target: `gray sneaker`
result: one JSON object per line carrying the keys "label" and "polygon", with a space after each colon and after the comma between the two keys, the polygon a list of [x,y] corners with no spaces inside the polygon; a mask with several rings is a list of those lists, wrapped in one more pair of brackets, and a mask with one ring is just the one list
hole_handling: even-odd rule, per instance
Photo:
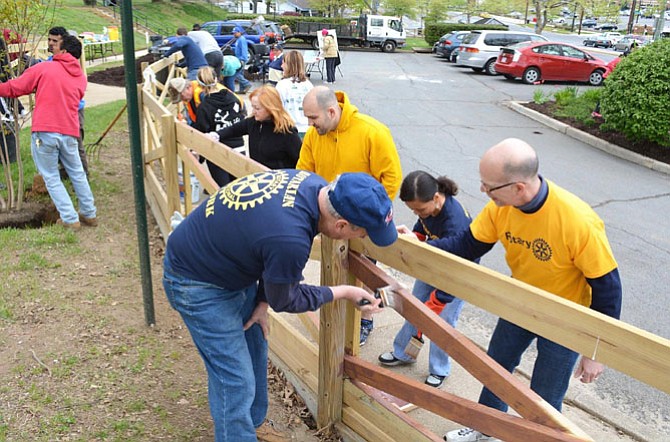
{"label": "gray sneaker", "polygon": [[415,363],[417,361],[406,361],[399,359],[394,356],[392,352],[387,352],[379,355],[378,359],[381,364],[387,366],[392,366],[407,365]]}
{"label": "gray sneaker", "polygon": [[431,374],[426,378],[425,383],[426,384],[432,387],[437,388],[441,387],[443,383],[446,378],[446,376],[442,376]]}
{"label": "gray sneaker", "polygon": [[443,439],[448,442],[478,442],[482,441],[493,442],[500,442],[499,439],[489,436],[487,436],[478,431],[471,428],[462,428],[462,429],[450,431],[443,436]]}

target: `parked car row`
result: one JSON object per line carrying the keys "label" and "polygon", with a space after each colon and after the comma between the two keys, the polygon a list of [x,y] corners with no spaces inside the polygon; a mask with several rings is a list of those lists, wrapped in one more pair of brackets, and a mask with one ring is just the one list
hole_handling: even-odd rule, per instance
{"label": "parked car row", "polygon": [[585,82],[595,86],[601,85],[604,79],[603,75],[606,70],[606,62],[581,49],[569,44],[548,41],[546,37],[532,33],[509,31],[479,30],[477,31],[459,31],[444,35],[434,46],[434,51],[437,56],[446,58],[459,66],[469,67],[474,71],[494,75],[502,74],[508,80],[520,79],[527,84],[536,84],[543,81],[564,81]]}
{"label": "parked car row", "polygon": [[482,30],[480,31],[472,31],[464,37],[459,49],[459,53],[456,61],[457,65],[466,66],[477,72],[485,71],[488,75],[496,75],[495,62],[502,47],[526,41],[547,41],[546,37],[534,33],[507,31]]}

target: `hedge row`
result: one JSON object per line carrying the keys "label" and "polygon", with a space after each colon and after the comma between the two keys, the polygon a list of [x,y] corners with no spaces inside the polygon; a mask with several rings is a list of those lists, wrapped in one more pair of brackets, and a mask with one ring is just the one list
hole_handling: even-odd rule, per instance
{"label": "hedge row", "polygon": [[504,25],[478,25],[472,24],[450,23],[427,23],[424,30],[424,38],[428,44],[432,46],[443,35],[451,32],[460,31],[485,30],[508,30],[508,27]]}
{"label": "hedge row", "polygon": [[[347,24],[353,19],[351,18],[339,18],[319,17],[297,16],[290,16],[280,15],[275,17],[270,15],[264,15],[266,21],[274,21],[282,25],[288,25],[292,30],[296,28],[295,23],[300,22],[308,22],[327,23],[336,25]],[[228,13],[226,20],[233,20],[238,19],[253,20],[257,18],[259,14],[242,14]]]}

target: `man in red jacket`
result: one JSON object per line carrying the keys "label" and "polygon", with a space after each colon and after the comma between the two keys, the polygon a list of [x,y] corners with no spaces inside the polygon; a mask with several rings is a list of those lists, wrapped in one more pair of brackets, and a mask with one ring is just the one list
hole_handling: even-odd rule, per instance
{"label": "man in red jacket", "polygon": [[[36,64],[25,71],[20,77],[0,84],[0,97],[9,97],[14,98],[35,92],[35,107],[32,119],[32,128],[31,149],[34,162],[60,215],[58,223],[72,229],[79,229],[82,223],[89,226],[97,226],[96,209],[92,193],[78,153],[77,139],[79,132],[78,106],[85,93],[87,81],[78,61],[82,50],[81,42],[74,36],[64,35],[61,45],[61,53],[54,55],[52,62]],[[60,178],[58,167],[59,158],[63,164],[70,178],[79,202],[79,214],[75,209],[71,199]]]}

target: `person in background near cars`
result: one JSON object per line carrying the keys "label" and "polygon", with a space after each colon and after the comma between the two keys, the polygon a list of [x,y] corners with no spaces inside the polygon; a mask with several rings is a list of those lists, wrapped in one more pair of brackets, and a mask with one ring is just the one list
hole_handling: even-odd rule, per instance
{"label": "person in background near cars", "polygon": [[[346,94],[341,91],[334,92],[325,86],[317,86],[307,93],[303,102],[303,111],[311,126],[305,136],[296,168],[314,172],[329,180],[334,179],[338,174],[346,172],[363,172],[372,176],[384,186],[391,200],[396,196],[402,181],[402,173],[400,159],[390,131],[385,125],[369,116],[359,113],[357,107],[351,104]],[[374,326],[372,317],[363,314],[361,319],[360,334],[360,345],[364,345]]]}
{"label": "person in background near cars", "polygon": [[295,124],[301,139],[303,139],[309,127],[309,123],[303,112],[303,101],[307,93],[314,87],[306,75],[303,56],[299,51],[288,51],[284,56],[282,61],[283,77],[277,84],[276,88],[281,98],[283,106],[291,116]]}
{"label": "person in background near cars", "polygon": [[250,97],[252,112],[252,116],[242,120],[237,123],[219,130],[213,135],[214,139],[223,141],[232,137],[241,137],[248,134],[249,154],[250,158],[272,169],[295,168],[300,152],[301,142],[293,121],[282,105],[278,92],[271,85],[265,85],[251,92]]}
{"label": "person in background near cars", "polygon": [[322,29],[323,41],[323,55],[326,61],[326,65],[327,83],[331,84],[335,83],[335,74],[336,64],[338,57],[337,43],[334,36],[329,34],[327,29]]}
{"label": "person in background near cars", "polygon": [[[8,97],[17,98],[24,95],[35,93],[35,107],[32,117],[31,153],[38,171],[44,180],[47,190],[59,213],[60,217],[57,223],[69,229],[78,230],[82,224],[93,227],[98,224],[93,196],[77,150],[77,138],[79,134],[78,106],[85,93],[87,81],[79,62],[83,45],[76,36],[64,35],[59,45],[60,51],[55,53],[51,62],[38,63],[24,71],[19,77],[0,84],[0,97]],[[57,166],[60,158],[69,176],[79,203],[79,214],[75,209],[74,204],[60,178]]]}
{"label": "person in background near cars", "polygon": [[195,41],[188,36],[186,28],[177,28],[177,38],[171,45],[170,49],[164,53],[164,57],[168,57],[177,52],[180,51],[182,52],[187,70],[187,79],[191,80],[195,80],[199,69],[204,66],[208,66],[208,63],[202,51]]}
{"label": "person in background near cars", "polygon": [[188,32],[188,37],[190,37],[202,51],[208,64],[214,71],[218,79],[220,80],[221,73],[223,66],[223,54],[218,44],[213,36],[208,31],[202,30],[195,30]]}
{"label": "person in background near cars", "polygon": [[279,44],[275,44],[272,48],[270,54],[270,61],[268,65],[268,82],[273,85],[275,85],[282,79],[283,75],[283,59],[284,55],[282,46]]}
{"label": "person in background near cars", "polygon": [[192,26],[192,31],[197,31],[201,30],[201,28],[200,24],[196,23]]}
{"label": "person in background near cars", "polygon": [[[419,218],[411,231],[405,226],[398,226],[398,232],[404,234],[413,234],[421,241],[453,236],[468,228],[471,221],[470,215],[454,197],[458,191],[458,186],[454,181],[444,176],[436,178],[424,171],[413,171],[405,177],[400,189],[400,198]],[[464,302],[460,299],[436,289],[422,281],[416,280],[412,291],[413,295],[449,324],[455,328]],[[405,321],[395,337],[392,351],[381,354],[378,359],[382,365],[395,366],[416,363],[416,354],[407,354],[409,344],[424,343],[420,333],[409,321]],[[424,383],[438,389],[450,373],[451,362],[447,353],[431,341],[429,356],[429,374]]]}
{"label": "person in background near cars", "polygon": [[236,73],[240,70],[242,66],[238,58],[233,55],[225,55],[223,58],[223,67],[222,69],[223,83],[231,92],[235,92],[235,79]]}
{"label": "person in background near cars", "polygon": [[[191,126],[203,133],[218,131],[231,126],[243,120],[247,114],[244,101],[228,89],[218,83],[211,68],[207,67],[200,69],[197,82],[201,88],[201,103],[196,109],[196,119]],[[212,162],[207,160],[208,171],[216,183],[221,187],[236,178]],[[219,141],[242,155],[246,154],[243,137],[239,136],[224,137]],[[206,159],[201,156],[201,161]]]}
{"label": "person in background near cars", "polygon": [[[498,241],[505,249],[505,257],[513,278],[595,311],[616,319],[620,317],[622,298],[622,288],[617,265],[608,241],[603,222],[591,207],[576,196],[559,187],[539,174],[539,162],[535,150],[523,140],[510,138],[502,141],[485,152],[479,163],[481,190],[491,199],[467,229],[454,237],[429,240],[429,244],[467,259],[479,258],[492,249]],[[509,372],[513,372],[527,348],[536,340],[537,354],[529,387],[560,413],[575,363],[574,377],[585,383],[595,382],[605,369],[604,365],[596,360],[567,348],[503,319],[499,318],[489,344],[487,354]],[[449,431],[444,437],[449,442],[464,442],[492,440],[489,436],[470,428]],[[483,388],[479,400],[480,404],[505,412],[509,406],[487,388]]]}
{"label": "person in background near cars", "polygon": [[236,40],[234,49],[235,55],[240,62],[241,66],[235,73],[235,78],[241,87],[237,93],[244,94],[250,90],[251,84],[244,76],[244,67],[247,63],[249,59],[249,55],[247,41],[244,35],[244,29],[239,26],[235,26],[232,32]]}

